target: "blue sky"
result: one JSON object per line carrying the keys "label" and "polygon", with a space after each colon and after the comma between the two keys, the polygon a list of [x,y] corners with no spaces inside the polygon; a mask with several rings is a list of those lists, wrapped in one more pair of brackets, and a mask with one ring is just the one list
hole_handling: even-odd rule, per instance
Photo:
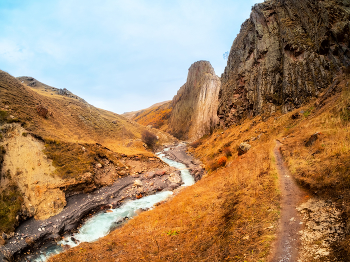
{"label": "blue sky", "polygon": [[66,88],[84,99],[92,105],[118,113],[143,109],[155,103],[171,99],[186,81],[188,69],[191,64],[199,60],[211,61],[217,75],[221,76],[226,64],[222,54],[229,50],[243,22],[249,17],[252,5],[263,1],[261,0],[134,0],[0,0],[0,69],[6,71],[14,76],[31,76],[46,84],[59,88]]}

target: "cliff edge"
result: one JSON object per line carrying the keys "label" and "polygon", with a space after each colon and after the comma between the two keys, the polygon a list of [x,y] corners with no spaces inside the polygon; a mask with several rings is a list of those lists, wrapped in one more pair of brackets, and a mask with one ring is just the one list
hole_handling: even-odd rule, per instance
{"label": "cliff edge", "polygon": [[217,111],[218,105],[218,98],[220,87],[220,78],[216,75],[212,66],[208,61],[198,61],[191,65],[188,73],[187,82],[181,87],[172,101],[173,109],[169,121],[169,132],[180,139],[186,140],[188,139],[193,140],[197,139],[210,132],[218,123]]}
{"label": "cliff edge", "polygon": [[284,113],[300,106],[312,97],[316,97],[332,82],[335,75],[342,67],[350,65],[350,2],[345,0],[330,1],[296,0],[274,0],[254,5],[250,17],[243,24],[240,31],[231,48],[227,65],[221,79],[222,85],[219,96],[219,103],[218,114],[221,126],[228,126],[239,123],[242,118],[259,114],[270,114],[280,109]]}

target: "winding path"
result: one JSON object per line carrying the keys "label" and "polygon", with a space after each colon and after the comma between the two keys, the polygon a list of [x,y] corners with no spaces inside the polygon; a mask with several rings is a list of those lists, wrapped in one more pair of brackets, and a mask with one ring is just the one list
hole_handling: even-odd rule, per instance
{"label": "winding path", "polygon": [[276,141],[276,146],[274,150],[274,155],[276,160],[277,170],[279,174],[282,200],[281,201],[281,217],[274,249],[271,261],[274,262],[294,262],[298,261],[298,257],[300,241],[298,232],[303,228],[300,217],[296,209],[296,208],[301,202],[306,193],[299,188],[292,177],[286,165],[283,160],[280,150],[282,144],[278,141]]}

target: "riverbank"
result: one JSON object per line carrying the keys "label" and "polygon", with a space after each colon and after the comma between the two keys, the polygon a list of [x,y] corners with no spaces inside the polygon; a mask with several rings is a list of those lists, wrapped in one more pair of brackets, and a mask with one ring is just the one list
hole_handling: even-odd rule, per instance
{"label": "riverbank", "polygon": [[[18,261],[25,255],[31,254],[44,244],[51,241],[57,241],[61,239],[63,235],[76,229],[84,218],[89,217],[92,213],[103,212],[102,210],[114,208],[121,206],[130,199],[136,199],[162,191],[171,191],[181,186],[182,182],[180,175],[180,171],[170,167],[127,177],[119,180],[111,186],[105,187],[88,194],[80,194],[67,198],[67,205],[63,211],[59,214],[46,220],[39,221],[31,219],[23,223],[18,227],[14,236],[7,240],[7,244],[0,248],[2,255],[2,259],[14,259]],[[188,167],[193,173],[200,173],[201,167],[193,164],[194,159],[186,154],[186,148],[185,144],[181,144],[173,147],[168,151],[162,151],[168,155],[174,151],[174,155],[178,155],[177,159],[183,163],[189,163]]]}

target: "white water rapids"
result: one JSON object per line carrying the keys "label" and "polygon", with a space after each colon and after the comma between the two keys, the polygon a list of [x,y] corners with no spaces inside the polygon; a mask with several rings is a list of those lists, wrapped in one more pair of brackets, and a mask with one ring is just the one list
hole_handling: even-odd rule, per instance
{"label": "white water rapids", "polygon": [[[130,218],[136,215],[135,211],[139,209],[145,209],[152,208],[155,204],[168,198],[168,197],[174,193],[170,191],[164,191],[138,199],[129,201],[122,206],[115,209],[111,209],[109,213],[99,213],[86,221],[79,230],[79,232],[65,237],[55,245],[44,248],[39,251],[40,254],[30,261],[41,262],[45,262],[50,256],[64,252],[62,245],[67,245],[70,247],[74,247],[78,245],[82,242],[92,242],[110,233],[116,225],[116,222],[121,220],[126,217]],[[195,183],[194,179],[184,164],[165,158],[165,155],[161,153],[157,153],[159,158],[170,166],[172,166],[180,170],[183,183],[183,186],[190,186]],[[75,240],[75,243],[72,238],[72,236]],[[168,151],[169,149],[164,150]]]}

